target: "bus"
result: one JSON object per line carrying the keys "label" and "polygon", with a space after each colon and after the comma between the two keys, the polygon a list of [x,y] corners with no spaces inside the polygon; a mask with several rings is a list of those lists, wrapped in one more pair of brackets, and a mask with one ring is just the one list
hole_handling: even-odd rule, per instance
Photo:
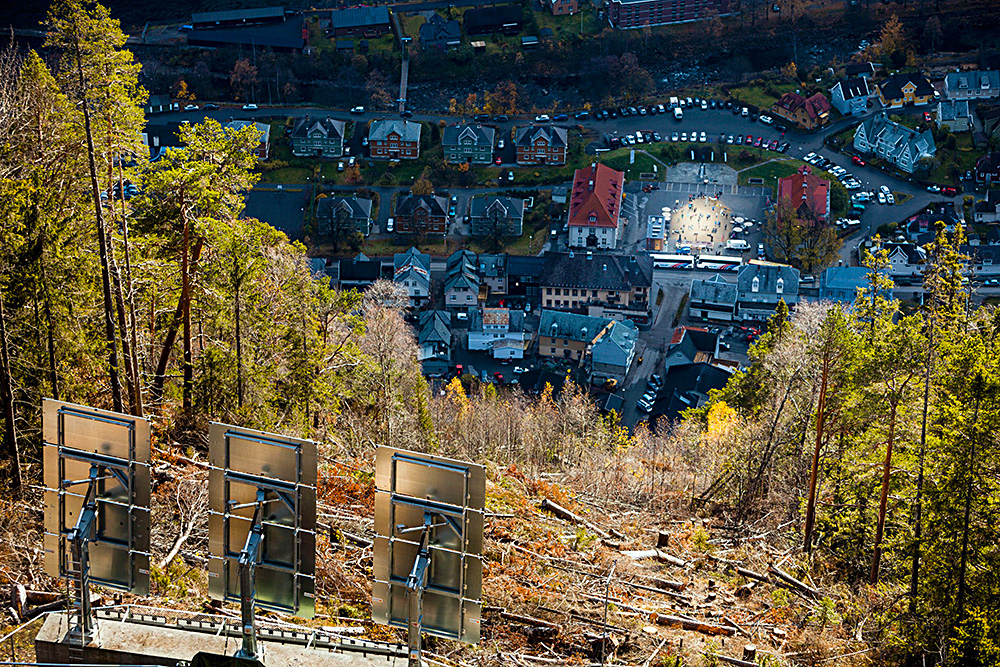
{"label": "bus", "polygon": [[694,269],[694,256],[688,255],[666,254],[662,254],[652,253],[651,257],[653,261],[653,269],[660,269],[689,270]]}
{"label": "bus", "polygon": [[719,256],[703,254],[698,256],[695,266],[698,269],[717,271],[737,271],[742,266],[743,262],[742,257],[736,256]]}

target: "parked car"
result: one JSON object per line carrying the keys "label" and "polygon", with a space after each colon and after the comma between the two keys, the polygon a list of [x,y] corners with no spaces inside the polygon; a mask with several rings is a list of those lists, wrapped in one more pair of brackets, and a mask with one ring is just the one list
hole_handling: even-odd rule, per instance
{"label": "parked car", "polygon": [[941,190],[941,195],[952,196],[956,195],[958,191],[955,187],[943,187]]}
{"label": "parked car", "polygon": [[506,114],[502,114],[494,116],[493,120],[496,122],[506,122],[510,119],[509,118]]}
{"label": "parked car", "polygon": [[360,105],[351,108],[349,113],[356,114],[363,114],[365,111],[365,107]]}
{"label": "parked car", "polygon": [[675,142],[679,141],[679,137],[678,132],[674,131],[671,134],[671,142]]}
{"label": "parked car", "polygon": [[923,111],[923,116],[924,122],[928,123],[932,123],[932,118],[931,114],[927,111]]}
{"label": "parked car", "polygon": [[926,188],[927,191],[933,193],[940,193],[942,189],[940,186],[932,184]]}
{"label": "parked car", "polygon": [[393,233],[394,229],[394,218],[390,217],[387,221],[386,228],[386,233]]}
{"label": "parked car", "polygon": [[890,193],[886,195],[886,199],[888,204],[893,205],[895,204],[894,195]]}
{"label": "parked car", "polygon": [[499,139],[497,145],[497,149],[501,150],[504,148],[505,144],[504,139],[500,138],[502,139]]}
{"label": "parked car", "polygon": [[568,119],[568,115],[566,114],[559,114],[553,117],[553,121],[557,122],[561,122],[569,120]]}
{"label": "parked car", "polygon": [[761,114],[759,118],[760,122],[769,125],[774,123],[773,118],[767,115],[766,115]]}
{"label": "parked car", "polygon": [[589,112],[585,111],[582,111],[577,113],[574,117],[577,119],[581,120],[589,118]]}
{"label": "parked car", "polygon": [[857,165],[860,166],[865,166],[865,162],[861,157],[857,156],[853,156],[852,158],[852,162]]}
{"label": "parked car", "polygon": [[185,112],[186,111],[191,111],[198,110],[200,107],[196,104],[189,104],[184,107]]}
{"label": "parked car", "polygon": [[887,201],[886,194],[880,190],[877,194],[877,199],[880,205],[881,204],[886,204]]}
{"label": "parked car", "polygon": [[706,132],[702,131],[699,136],[699,141],[703,143],[707,142],[707,137]]}
{"label": "parked car", "polygon": [[257,104],[252,103],[248,103],[248,104],[243,105],[242,109],[245,110],[257,110],[258,108]]}
{"label": "parked car", "polygon": [[203,106],[203,110],[208,111],[219,110],[220,108],[221,107],[217,104],[213,103],[208,103]]}
{"label": "parked car", "polygon": [[541,123],[546,122],[548,122],[552,119],[546,114],[535,115],[535,122]]}

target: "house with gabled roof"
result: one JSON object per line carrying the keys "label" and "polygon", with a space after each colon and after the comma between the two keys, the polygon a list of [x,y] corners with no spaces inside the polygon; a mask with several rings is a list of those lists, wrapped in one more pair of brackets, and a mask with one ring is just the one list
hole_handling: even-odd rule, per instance
{"label": "house with gabled roof", "polygon": [[583,363],[589,356],[594,344],[615,321],[608,318],[596,317],[574,313],[543,309],[541,313],[538,335],[538,352],[540,356]]}
{"label": "house with gabled roof", "polygon": [[647,255],[621,255],[575,252],[565,253],[547,252],[539,281],[542,296],[541,307],[549,309],[557,309],[621,319],[631,319],[641,326],[649,321],[651,307],[650,296],[653,282],[652,271],[652,259]]}
{"label": "house with gabled roof", "polygon": [[991,224],[1000,222],[1000,189],[992,188],[986,192],[985,198],[975,202],[974,209],[974,219],[976,223],[985,224]]}
{"label": "house with gabled roof", "polygon": [[778,191],[779,211],[783,206],[795,211],[799,218],[809,220],[828,221],[831,208],[831,189],[829,180],[813,175],[809,165],[802,165],[795,174],[778,180]]}
{"label": "house with gabled roof", "polygon": [[430,295],[430,255],[419,252],[416,248],[412,247],[403,253],[395,253],[393,260],[393,281],[402,285],[407,292],[410,307],[417,308],[428,302]]}
{"label": "house with gabled roof", "polygon": [[877,85],[876,90],[883,107],[900,108],[906,105],[921,106],[931,103],[934,99],[934,89],[931,83],[922,75],[915,73],[897,73],[889,76],[887,80]]}
{"label": "house with gabled roof", "polygon": [[518,309],[498,308],[482,308],[471,311],[469,322],[467,344],[469,350],[489,351],[494,359],[520,359],[524,357],[524,350],[530,339],[524,324],[524,313]]}
{"label": "house with gabled roof", "polygon": [[442,131],[442,146],[445,160],[456,164],[469,162],[483,164],[488,164],[492,162],[496,130],[492,127],[469,124],[447,125]]}
{"label": "house with gabled roof", "polygon": [[421,124],[401,119],[384,119],[372,121],[369,131],[369,154],[374,159],[415,159],[419,157],[421,131]]}
{"label": "house with gabled roof", "polygon": [[978,70],[976,71],[954,72],[946,73],[944,87],[944,98],[951,100],[968,100],[991,99],[1000,96],[1000,70]]}
{"label": "house with gabled roof", "polygon": [[403,234],[422,233],[427,235],[444,236],[447,231],[447,198],[431,195],[401,195],[397,198],[394,211],[396,232]]}
{"label": "house with gabled roof", "polygon": [[860,123],[855,133],[853,145],[858,152],[879,157],[895,165],[903,171],[912,173],[920,159],[935,156],[936,150],[933,135],[930,129],[920,132],[890,120],[885,112],[881,112]]}
{"label": "house with gabled roof", "polygon": [[568,133],[565,128],[537,125],[515,127],[515,144],[518,164],[526,165],[565,164],[567,155],[568,141]]}
{"label": "house with gabled roof", "polygon": [[446,308],[467,312],[472,308],[476,307],[479,301],[481,281],[476,271],[478,263],[475,253],[467,250],[460,250],[448,257],[446,268],[446,276],[444,286],[444,299]]}
{"label": "house with gabled roof", "polygon": [[839,81],[830,89],[830,99],[832,106],[838,110],[843,116],[857,115],[865,113],[874,94],[866,77],[845,78]]}
{"label": "house with gabled roof", "polygon": [[460,26],[458,20],[448,20],[435,12],[419,29],[419,38],[420,48],[425,51],[436,51],[441,52],[456,48],[461,45],[462,41]]}
{"label": "house with gabled roof", "polygon": [[818,92],[808,98],[793,92],[783,94],[771,109],[774,114],[791,122],[805,129],[814,129],[829,123],[831,105],[826,96]]}
{"label": "house with gabled roof", "polygon": [[[869,275],[872,270],[866,267],[844,266],[827,267],[819,277],[819,290],[818,295],[820,300],[835,301],[847,304],[853,304],[860,290],[870,287]],[[880,296],[889,300],[893,300],[893,291],[891,287],[880,291]],[[880,273],[888,278],[888,271],[882,269]]]}
{"label": "house with gabled roof", "polygon": [[993,151],[984,155],[977,160],[974,172],[977,184],[983,184],[990,185],[996,183],[1000,183],[1000,151]]}
{"label": "house with gabled roof", "polygon": [[[524,200],[520,198],[494,195],[479,195],[471,199],[469,215],[470,234],[474,236],[493,236],[497,231],[501,237],[520,237],[523,231]],[[499,225],[500,229],[495,228]]]}
{"label": "house with gabled roof", "polygon": [[591,364],[590,368],[591,380],[595,384],[599,382],[612,379],[623,383],[636,355],[638,332],[636,325],[630,320],[619,321],[614,321],[593,344],[591,351]]}
{"label": "house with gabled roof", "polygon": [[737,280],[738,294],[738,315],[744,321],[765,321],[771,317],[781,300],[792,310],[799,301],[799,270],[786,265],[776,264],[750,264],[740,267]]}
{"label": "house with gabled roof", "polygon": [[306,116],[296,120],[290,138],[292,152],[295,156],[336,158],[343,156],[343,148],[345,128],[345,122],[328,117],[324,118],[313,118]]}
{"label": "house with gabled roof", "polygon": [[372,200],[355,196],[333,195],[318,200],[316,209],[317,229],[320,236],[329,236],[344,231],[341,227],[345,222],[363,236],[368,236],[371,230],[371,221]]}
{"label": "house with gabled roof", "polygon": [[569,247],[586,247],[600,249],[613,249],[617,247],[620,235],[621,223],[620,219],[622,199],[624,195],[624,173],[613,169],[604,164],[594,162],[591,166],[575,170],[568,216]]}
{"label": "house with gabled roof", "polygon": [[872,62],[861,62],[857,63],[848,63],[845,67],[845,73],[847,77],[852,77],[873,78],[875,73],[875,68]]}
{"label": "house with gabled roof", "polygon": [[696,279],[692,280],[689,296],[689,318],[694,320],[725,322],[731,322],[736,319],[737,303],[737,285],[726,281],[720,274],[716,274],[707,279],[703,280]]}
{"label": "house with gabled roof", "polygon": [[381,277],[382,264],[380,260],[372,260],[362,253],[360,253],[351,259],[341,259],[337,264],[336,286],[341,290],[354,289],[362,290],[367,288]]}
{"label": "house with gabled roof", "polygon": [[259,160],[267,160],[269,156],[270,138],[270,124],[246,120],[234,120],[226,124],[226,127],[236,130],[252,125],[256,128],[259,134],[258,145],[252,150]]}
{"label": "house with gabled roof", "polygon": [[391,31],[390,15],[387,6],[359,6],[340,9],[330,11],[330,28],[327,34],[334,37],[359,36],[370,38],[376,38]]}
{"label": "house with gabled roof", "polygon": [[973,121],[970,109],[969,100],[940,100],[937,105],[936,121],[939,128],[946,129],[951,132],[959,132],[970,131],[973,126]]}
{"label": "house with gabled roof", "polygon": [[419,320],[417,346],[417,359],[422,362],[430,360],[445,361],[450,361],[452,344],[451,325],[451,314],[441,310],[429,310],[420,313]]}

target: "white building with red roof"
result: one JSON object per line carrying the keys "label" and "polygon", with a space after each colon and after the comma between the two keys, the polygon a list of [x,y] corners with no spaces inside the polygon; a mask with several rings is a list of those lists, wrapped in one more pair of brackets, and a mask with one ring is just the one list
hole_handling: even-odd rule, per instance
{"label": "white building with red roof", "polygon": [[569,209],[568,226],[570,247],[585,247],[603,249],[615,249],[620,236],[621,225],[620,218],[624,180],[624,173],[594,162],[591,166],[575,170]]}

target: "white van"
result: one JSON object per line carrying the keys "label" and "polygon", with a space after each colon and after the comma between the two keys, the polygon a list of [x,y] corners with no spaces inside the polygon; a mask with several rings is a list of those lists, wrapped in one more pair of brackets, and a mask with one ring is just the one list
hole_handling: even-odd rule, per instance
{"label": "white van", "polygon": [[669,98],[669,106],[671,109],[678,108],[679,106],[679,102],[677,97],[673,96]]}
{"label": "white van", "polygon": [[386,228],[386,233],[393,233],[394,229],[394,218],[390,217],[387,221]]}
{"label": "white van", "polygon": [[683,118],[683,110],[678,107],[673,109],[673,111],[675,119],[680,120],[684,119]]}
{"label": "white van", "polygon": [[750,243],[743,239],[730,239],[727,243],[726,248],[732,250],[748,250],[750,247]]}

